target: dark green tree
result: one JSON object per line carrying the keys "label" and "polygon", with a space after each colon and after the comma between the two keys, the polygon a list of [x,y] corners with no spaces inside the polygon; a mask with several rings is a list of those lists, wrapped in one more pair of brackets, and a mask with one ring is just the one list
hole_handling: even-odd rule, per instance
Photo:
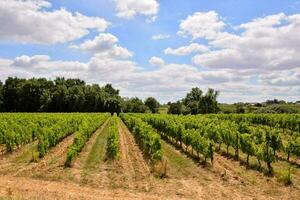
{"label": "dark green tree", "polygon": [[0,112],[4,111],[4,106],[3,91],[3,84],[0,80]]}
{"label": "dark green tree", "polygon": [[5,111],[10,112],[14,112],[18,111],[19,105],[21,105],[20,98],[20,90],[22,86],[22,84],[27,80],[23,79],[20,79],[16,77],[9,77],[8,80],[7,78],[3,87],[4,105]]}
{"label": "dark green tree", "polygon": [[185,98],[183,99],[183,103],[186,107],[188,113],[193,114],[198,114],[199,112],[198,105],[200,100],[201,100],[203,92],[197,87],[193,88],[192,89],[189,93],[188,92]]}
{"label": "dark green tree", "polygon": [[180,101],[175,102],[177,103],[171,103],[169,108],[168,110],[168,114],[182,114],[182,105]]}
{"label": "dark green tree", "polygon": [[119,90],[113,88],[111,84],[106,84],[104,88],[104,91],[111,96],[118,96],[119,94]]}
{"label": "dark green tree", "polygon": [[152,113],[158,113],[159,107],[160,105],[158,101],[153,97],[148,97],[145,101],[145,105],[149,108]]}
{"label": "dark green tree", "polygon": [[113,115],[115,113],[119,114],[121,111],[121,99],[119,98],[113,97],[111,97],[107,99],[105,103],[105,105],[106,111],[110,112]]}
{"label": "dark green tree", "polygon": [[130,113],[130,112],[133,113],[144,113],[146,112],[148,108],[147,107],[143,102],[142,100],[136,97],[128,99],[124,99],[123,106],[123,112]]}
{"label": "dark green tree", "polygon": [[214,89],[209,88],[207,92],[204,96],[202,96],[199,102],[199,112],[203,114],[212,113],[216,113],[220,110],[218,106],[217,98],[219,94],[219,92],[214,90]]}

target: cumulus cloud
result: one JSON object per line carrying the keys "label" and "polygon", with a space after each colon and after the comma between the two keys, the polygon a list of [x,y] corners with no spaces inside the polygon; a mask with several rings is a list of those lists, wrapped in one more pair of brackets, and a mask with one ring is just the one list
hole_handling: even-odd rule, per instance
{"label": "cumulus cloud", "polygon": [[193,39],[201,38],[212,39],[216,37],[217,37],[218,33],[225,27],[225,24],[221,19],[218,14],[214,11],[210,11],[208,12],[197,12],[192,15],[189,16],[185,19],[181,21],[179,28],[178,34],[182,36],[192,36]]}
{"label": "cumulus cloud", "polygon": [[109,57],[128,58],[130,57],[134,54],[127,49],[116,44],[118,42],[118,38],[113,35],[109,33],[101,33],[92,40],[88,40],[78,45],[71,45],[70,47],[75,49],[79,49],[83,51],[88,52],[92,54],[97,54],[98,57]]}
{"label": "cumulus cloud", "polygon": [[77,12],[76,13],[72,13],[64,9],[50,11],[44,10],[51,7],[51,2],[44,0],[29,0],[25,1],[13,0],[0,0],[0,26],[4,28],[0,28],[0,40],[4,40],[15,41],[23,43],[48,44],[62,43],[78,39],[88,34],[90,29],[94,29],[101,32],[105,30],[110,23],[100,17],[89,17]]}
{"label": "cumulus cloud", "polygon": [[154,35],[152,36],[152,40],[161,40],[170,38],[171,36],[167,34],[157,34],[159,35]]}
{"label": "cumulus cloud", "polygon": [[154,66],[163,66],[165,63],[163,59],[158,57],[152,57],[149,59],[149,63]]}
{"label": "cumulus cloud", "polygon": [[12,65],[19,67],[30,67],[35,66],[41,63],[46,62],[50,60],[50,57],[46,55],[36,55],[31,57],[26,55],[22,55],[24,56],[17,57],[15,58],[13,63]]}
{"label": "cumulus cloud", "polygon": [[300,28],[298,24],[300,23],[300,14],[288,16],[280,13],[276,15],[267,16],[263,18],[254,19],[250,22],[239,25],[238,28],[242,30],[241,34],[228,33],[220,31],[217,36],[208,40],[210,45],[217,49],[217,50],[198,55],[193,58],[195,64],[211,68],[229,68],[242,69],[251,68],[262,69],[280,70],[298,68],[300,61],[300,57],[297,55],[300,50],[300,39],[295,35],[300,32]]}
{"label": "cumulus cloud", "polygon": [[137,15],[143,15],[149,17],[150,21],[155,21],[157,13],[158,13],[159,9],[159,3],[156,1],[158,0],[114,0],[116,7],[117,12],[117,16],[123,18],[127,19],[131,19],[135,17]]}
{"label": "cumulus cloud", "polygon": [[209,48],[207,46],[198,44],[197,43],[193,43],[187,46],[183,46],[176,49],[168,48],[164,50],[165,55],[166,54],[179,56],[188,55],[194,53],[201,53],[209,51]]}

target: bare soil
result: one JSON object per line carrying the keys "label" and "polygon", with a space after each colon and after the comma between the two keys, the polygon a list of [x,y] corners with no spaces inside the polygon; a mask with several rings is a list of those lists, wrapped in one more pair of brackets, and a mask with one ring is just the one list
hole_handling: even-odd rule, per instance
{"label": "bare soil", "polygon": [[143,155],[135,141],[133,136],[122,121],[120,119],[118,124],[120,143],[120,148],[121,154],[119,164],[119,171],[123,172],[119,178],[119,184],[131,189],[136,189],[141,190],[148,191],[153,183],[153,178],[150,172],[148,165],[144,159]]}
{"label": "bare soil", "polygon": [[[80,153],[78,157],[73,164],[72,169],[71,167],[70,171],[75,181],[79,183],[83,182],[86,183],[93,184],[93,182],[99,182],[96,180],[104,180],[106,176],[100,176],[97,169],[96,172],[95,174],[95,170],[91,170],[89,166],[87,168],[86,166],[90,155],[92,150],[96,144],[96,142],[99,138],[104,140],[103,145],[100,149],[97,155],[99,158],[99,160],[104,160],[104,155],[103,155],[105,151],[106,136],[104,132],[107,128],[109,120],[107,120],[92,136],[86,144],[82,151]],[[100,167],[99,164],[94,164],[93,168],[96,169]],[[88,168],[90,169],[85,169]]]}
{"label": "bare soil", "polygon": [[[45,158],[36,163],[14,162],[16,158],[33,146],[28,145],[18,152],[0,157],[0,197],[12,199],[126,199],[205,199],[209,200],[216,199],[263,199],[275,200],[280,199],[299,199],[300,191],[298,184],[300,178],[295,178],[296,183],[291,186],[285,186],[277,181],[275,177],[268,177],[256,170],[250,169],[230,157],[215,154],[214,165],[203,165],[187,156],[184,152],[167,143],[162,141],[164,157],[161,166],[166,167],[166,177],[162,178],[158,177],[152,172],[153,168],[144,157],[133,136],[121,120],[118,124],[121,154],[118,161],[111,161],[106,159],[105,153],[108,128],[107,122],[95,132],[75,161],[72,169],[67,169],[63,166],[66,156],[66,149],[72,143],[74,135],[67,137],[56,147],[49,152]],[[281,167],[285,168],[285,162],[278,162],[273,166],[277,169]],[[293,174],[300,177],[300,168],[295,168]]]}

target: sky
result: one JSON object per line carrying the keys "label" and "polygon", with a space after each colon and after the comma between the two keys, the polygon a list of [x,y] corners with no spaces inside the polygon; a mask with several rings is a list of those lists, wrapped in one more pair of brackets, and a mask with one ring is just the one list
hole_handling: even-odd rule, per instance
{"label": "sky", "polygon": [[4,81],[8,76],[16,76],[21,78],[44,77],[51,79],[60,76],[83,79],[88,83],[97,83],[101,85],[111,83],[120,90],[122,96],[145,98],[153,95],[162,103],[181,99],[194,87],[198,87],[204,91],[213,88],[220,91],[219,101],[226,103],[241,102],[259,102],[275,98],[290,101],[300,101],[300,0],[147,0],[0,0],[0,80]]}

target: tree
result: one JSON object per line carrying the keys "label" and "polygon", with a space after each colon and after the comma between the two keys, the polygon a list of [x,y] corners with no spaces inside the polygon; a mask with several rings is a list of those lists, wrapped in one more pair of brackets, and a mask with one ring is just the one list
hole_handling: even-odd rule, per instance
{"label": "tree", "polygon": [[199,105],[199,112],[203,114],[212,113],[216,113],[220,110],[218,106],[217,98],[219,94],[219,92],[214,90],[214,89],[209,88],[207,92],[204,96],[200,98]]}
{"label": "tree", "polygon": [[193,88],[192,89],[186,96],[183,100],[183,104],[187,107],[188,112],[192,114],[198,114],[199,112],[198,105],[200,100],[201,100],[203,92],[197,87]]}
{"label": "tree", "polygon": [[3,111],[4,111],[4,106],[3,91],[3,84],[0,80],[0,112]]}
{"label": "tree", "polygon": [[18,107],[20,104],[19,99],[20,95],[20,91],[21,85],[27,80],[23,79],[20,79],[16,77],[15,78],[9,77],[8,80],[7,78],[3,87],[4,105],[5,111],[10,112],[14,112],[18,111]]}
{"label": "tree", "polygon": [[70,112],[81,112],[84,110],[85,102],[85,96],[83,88],[85,87],[81,86],[76,85],[71,87],[68,90],[69,93],[66,100],[67,106],[67,110]]}
{"label": "tree", "polygon": [[108,95],[113,96],[118,96],[119,94],[119,90],[114,89],[111,84],[106,84],[104,88],[104,90]]}
{"label": "tree", "polygon": [[31,78],[33,79],[26,80],[23,84],[19,86],[19,90],[18,105],[17,110],[23,112],[38,112],[42,110],[42,109],[46,109],[47,105],[49,102],[49,98],[51,98],[51,88],[53,88],[53,82],[48,80],[44,78],[37,79],[35,78]]}
{"label": "tree", "polygon": [[52,96],[51,101],[49,104],[48,108],[50,112],[62,112],[66,111],[67,105],[67,101],[66,101],[68,97],[69,92],[66,86],[67,85],[56,85]]}
{"label": "tree", "polygon": [[245,113],[245,111],[244,104],[242,103],[238,103],[236,106],[236,112],[239,113]]}
{"label": "tree", "polygon": [[158,101],[153,97],[148,97],[145,101],[145,105],[149,108],[152,113],[158,113],[158,110],[160,105]]}
{"label": "tree", "polygon": [[147,111],[148,107],[144,105],[143,101],[136,97],[135,98],[125,99],[124,99],[122,107],[123,108],[123,112],[130,113],[130,112],[133,113],[145,113]]}
{"label": "tree", "polygon": [[118,116],[121,111],[121,100],[119,98],[113,97],[111,97],[107,99],[105,103],[105,105],[106,111],[110,112],[113,115],[115,112],[116,114],[117,112]]}
{"label": "tree", "polygon": [[201,98],[203,93],[202,90],[201,90],[197,87],[193,88],[192,89],[188,94],[187,92],[187,94],[183,101],[184,104],[187,105],[192,102],[198,102]]}
{"label": "tree", "polygon": [[180,101],[175,102],[177,103],[171,103],[168,111],[168,114],[181,114],[182,112],[182,105]]}

